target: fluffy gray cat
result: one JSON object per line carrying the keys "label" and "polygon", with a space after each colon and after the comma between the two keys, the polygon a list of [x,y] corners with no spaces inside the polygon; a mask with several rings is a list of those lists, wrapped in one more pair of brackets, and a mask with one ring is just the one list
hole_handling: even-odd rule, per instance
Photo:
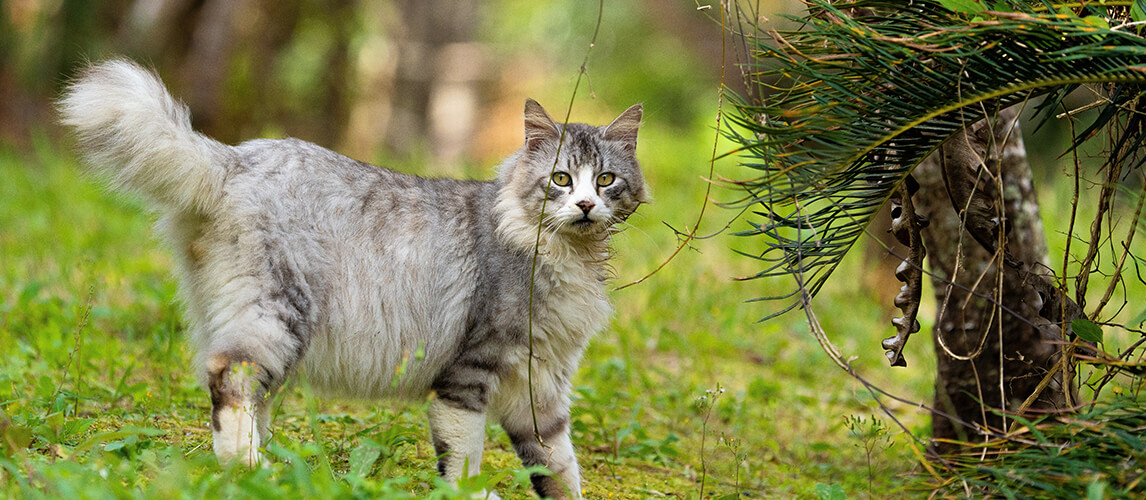
{"label": "fluffy gray cat", "polygon": [[[172,98],[155,74],[127,60],[112,60],[88,68],[68,86],[58,105],[64,124],[74,129],[86,160],[117,189],[142,194],[161,215],[156,228],[173,252],[197,368],[211,399],[214,449],[220,459],[258,464],[270,421],[270,398],[290,374],[300,369],[321,394],[355,398],[424,398],[432,393],[428,417],[441,475],[450,481],[479,472],[487,416],[496,417],[525,465],[548,467],[554,475],[533,477],[534,488],[542,497],[581,498],[580,474],[569,435],[570,382],[588,339],[607,324],[612,311],[604,290],[610,235],[649,197],[635,153],[641,106],[632,106],[606,127],[555,123],[536,101],[525,101],[525,145],[500,165],[497,179],[488,182],[421,178],[362,163],[304,141],[259,139],[229,147],[192,130],[187,109]],[[531,284],[533,313],[531,333],[528,326]],[[540,223],[539,258],[532,270]]]}

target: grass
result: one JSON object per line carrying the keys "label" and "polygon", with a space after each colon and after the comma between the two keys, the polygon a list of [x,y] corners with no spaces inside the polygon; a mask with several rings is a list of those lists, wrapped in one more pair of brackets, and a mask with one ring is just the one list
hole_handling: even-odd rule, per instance
{"label": "grass", "polygon": [[[0,496],[18,498],[200,498],[208,496],[302,497],[454,498],[490,487],[506,498],[532,498],[527,478],[502,431],[490,426],[482,475],[454,489],[439,482],[422,404],[320,400],[311,396],[304,380],[294,380],[278,400],[268,467],[254,471],[217,465],[210,447],[209,400],[191,374],[167,251],[150,235],[150,219],[138,201],[107,195],[83,175],[64,147],[42,137],[31,152],[0,151],[0,426]],[[753,272],[753,262],[733,255],[731,247],[750,251],[752,242],[723,236],[701,241],[645,283],[612,293],[617,312],[613,326],[592,342],[575,381],[573,437],[582,464],[586,498],[840,498],[890,498],[915,496],[904,489],[917,458],[909,439],[880,412],[868,392],[830,362],[797,315],[759,325],[766,309],[745,299],[768,294],[766,283],[730,281]],[[712,136],[682,139],[654,126],[642,132],[644,144],[665,144],[640,151],[657,199],[616,242],[618,285],[650,271],[673,250],[677,238],[661,221],[680,228],[693,224],[705,187],[695,176],[704,168],[681,158],[704,158]],[[877,298],[856,279],[824,292],[819,303],[847,315],[821,314],[828,332],[873,382],[917,400],[928,400],[933,369],[925,335],[913,341],[910,370],[886,369],[877,341],[890,333],[890,296]],[[908,405],[895,405],[892,411],[914,433],[926,435],[927,416]],[[701,232],[717,230],[731,213],[715,209]],[[859,258],[841,273],[860,273]]]}
{"label": "grass", "polygon": [[1146,407],[1139,396],[1119,396],[1070,418],[1028,420],[1007,440],[998,439],[976,444],[963,454],[952,458],[958,473],[933,485],[937,491],[950,496],[972,496],[986,498],[1080,498],[1085,494],[1087,499],[1122,498],[1141,498],[1145,487],[1141,484],[1146,474],[1141,461],[1146,457],[1146,442],[1140,435],[1146,427]]}

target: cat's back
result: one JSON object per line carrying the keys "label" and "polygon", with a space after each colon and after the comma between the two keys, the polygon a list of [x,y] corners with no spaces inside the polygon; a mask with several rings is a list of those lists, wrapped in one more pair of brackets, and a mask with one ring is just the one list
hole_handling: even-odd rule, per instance
{"label": "cat's back", "polygon": [[295,139],[257,139],[236,146],[240,161],[225,183],[226,200],[234,217],[266,219],[270,222],[276,221],[295,229],[310,227],[318,231],[351,232],[332,236],[346,238],[363,232],[406,233],[434,232],[440,235],[463,234],[489,215],[488,206],[496,196],[496,189],[491,182],[466,180],[425,178],[361,162],[309,142]]}
{"label": "cat's back", "polygon": [[410,200],[448,197],[452,193],[467,197],[480,196],[481,191],[489,187],[490,182],[447,179],[425,178],[362,162],[309,142],[296,139],[258,139],[245,142],[235,147],[240,160],[225,184],[234,196],[244,195],[258,197],[274,195],[313,201],[316,194],[352,196],[360,196],[359,201],[371,201],[378,194],[387,193],[391,196]]}

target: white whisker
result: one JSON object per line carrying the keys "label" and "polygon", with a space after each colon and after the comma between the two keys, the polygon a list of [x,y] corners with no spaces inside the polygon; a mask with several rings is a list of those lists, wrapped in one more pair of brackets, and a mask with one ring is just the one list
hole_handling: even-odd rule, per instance
{"label": "white whisker", "polygon": [[642,235],[651,243],[655,246],[658,246],[657,242],[645,231],[639,227],[630,223],[626,221],[618,221],[614,227],[623,226],[617,230],[617,234],[622,234],[627,232],[627,229],[631,228],[634,229]]}

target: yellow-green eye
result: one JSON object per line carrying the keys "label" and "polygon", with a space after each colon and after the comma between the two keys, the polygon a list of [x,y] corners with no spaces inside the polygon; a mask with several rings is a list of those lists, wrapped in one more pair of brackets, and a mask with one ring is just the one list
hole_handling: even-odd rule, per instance
{"label": "yellow-green eye", "polygon": [[603,187],[611,185],[615,180],[615,174],[606,172],[601,174],[597,178],[597,185]]}
{"label": "yellow-green eye", "polygon": [[569,174],[564,172],[557,172],[552,175],[552,179],[553,183],[559,186],[565,187],[571,185],[571,178]]}

